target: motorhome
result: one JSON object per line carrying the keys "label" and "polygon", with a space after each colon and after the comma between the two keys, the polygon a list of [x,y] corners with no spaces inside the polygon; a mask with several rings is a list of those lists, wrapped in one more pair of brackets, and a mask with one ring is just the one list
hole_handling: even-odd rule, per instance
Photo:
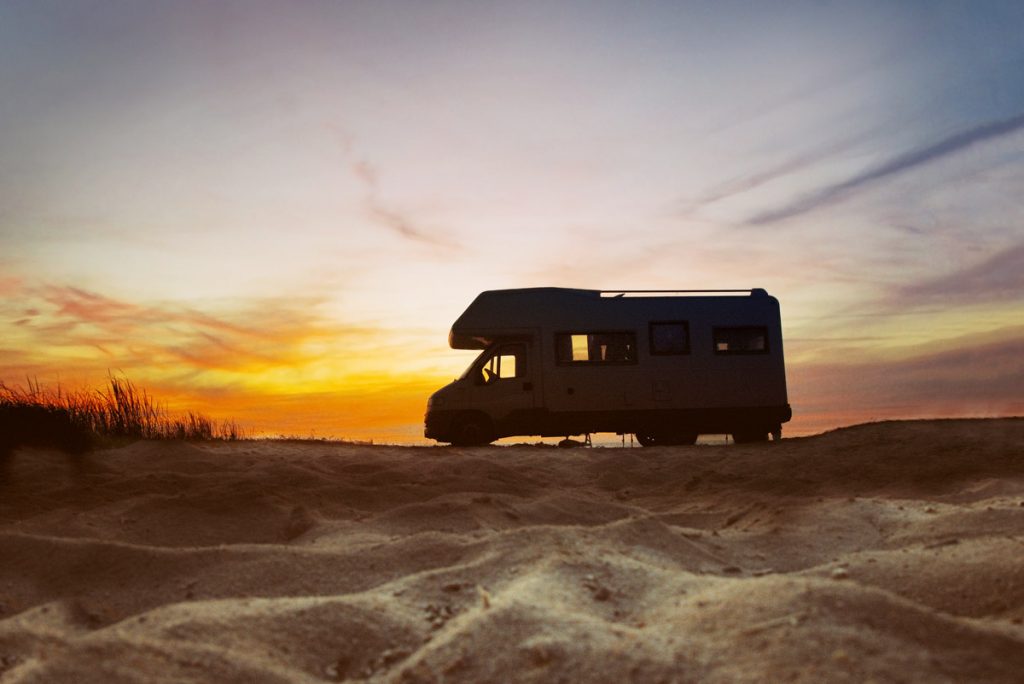
{"label": "motorhome", "polygon": [[486,291],[478,296],[452,326],[448,343],[454,349],[483,350],[460,377],[434,393],[428,400],[424,435],[437,441],[476,446],[507,436],[563,437],[604,432],[635,435],[643,446],[693,444],[700,434],[729,434],[737,443],[781,438],[781,425],[792,417],[786,387],[779,302],[762,289],[714,291],[607,291],[560,288],[533,288]]}

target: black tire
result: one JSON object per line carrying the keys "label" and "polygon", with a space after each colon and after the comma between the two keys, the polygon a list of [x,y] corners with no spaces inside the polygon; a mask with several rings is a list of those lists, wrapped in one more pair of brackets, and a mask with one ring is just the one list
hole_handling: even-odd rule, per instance
{"label": "black tire", "polygon": [[491,443],[494,438],[493,433],[488,422],[485,419],[471,416],[460,420],[456,426],[451,443],[456,446],[483,446]]}
{"label": "black tire", "polygon": [[689,432],[663,433],[636,433],[637,439],[643,447],[661,446],[673,446],[692,445],[696,442],[698,435],[696,432]]}
{"label": "black tire", "polygon": [[654,435],[649,433],[640,433],[636,433],[636,438],[643,447],[649,447],[658,446],[660,443]]}
{"label": "black tire", "polygon": [[754,429],[755,430],[743,430],[735,432],[732,435],[735,444],[767,442],[770,434],[767,431]]}

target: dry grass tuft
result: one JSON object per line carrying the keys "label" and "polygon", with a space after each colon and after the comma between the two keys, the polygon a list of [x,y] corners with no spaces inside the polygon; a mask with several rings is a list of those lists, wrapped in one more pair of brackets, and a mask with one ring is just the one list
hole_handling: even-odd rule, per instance
{"label": "dry grass tuft", "polygon": [[63,446],[68,439],[76,445],[96,438],[174,439],[185,440],[239,440],[245,435],[233,419],[219,422],[192,411],[176,416],[172,415],[148,393],[124,377],[110,374],[106,386],[99,390],[66,391],[59,386],[55,389],[43,388],[37,381],[29,380],[25,387],[13,387],[0,382],[0,433],[6,434],[8,441],[29,444]]}

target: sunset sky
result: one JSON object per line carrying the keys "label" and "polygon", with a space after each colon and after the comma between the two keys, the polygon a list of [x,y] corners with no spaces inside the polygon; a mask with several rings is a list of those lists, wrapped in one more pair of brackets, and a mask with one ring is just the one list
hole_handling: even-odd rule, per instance
{"label": "sunset sky", "polygon": [[0,2],[0,381],[99,387],[109,371],[121,371],[170,405],[237,419],[257,432],[420,441],[426,396],[460,372],[474,354],[447,347],[448,327],[480,290],[548,285],[593,288],[765,288],[782,302],[793,436],[875,418],[1024,414],[1024,3],[1018,2],[285,2]]}

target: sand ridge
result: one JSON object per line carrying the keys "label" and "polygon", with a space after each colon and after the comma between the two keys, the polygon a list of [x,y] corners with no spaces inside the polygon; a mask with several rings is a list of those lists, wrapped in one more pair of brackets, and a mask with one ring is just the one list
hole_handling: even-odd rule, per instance
{"label": "sand ridge", "polygon": [[483,448],[410,448],[303,442],[175,443],[147,442],[75,456],[23,448],[0,465],[0,682],[99,681],[423,681],[1020,681],[1024,658],[1024,419],[881,422],[775,444],[621,449]]}

